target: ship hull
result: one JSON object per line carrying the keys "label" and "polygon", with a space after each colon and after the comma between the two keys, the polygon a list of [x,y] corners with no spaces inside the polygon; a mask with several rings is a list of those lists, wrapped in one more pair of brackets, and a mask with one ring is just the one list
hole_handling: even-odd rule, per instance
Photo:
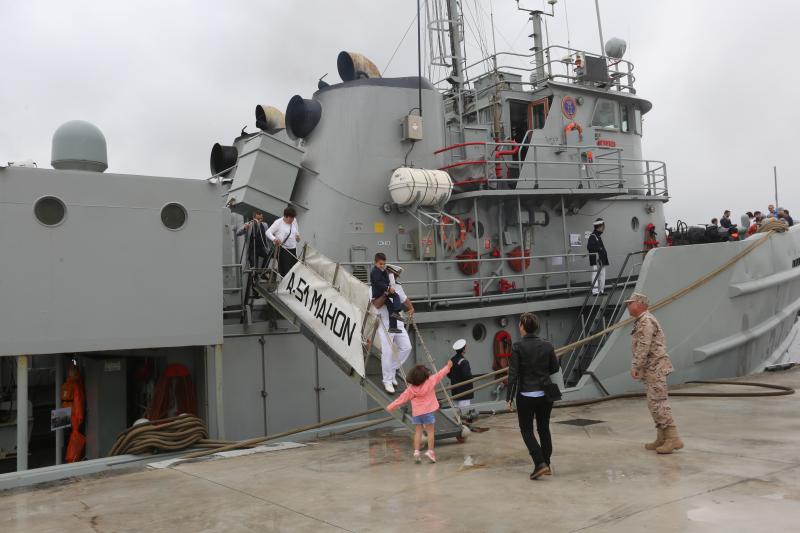
{"label": "ship hull", "polygon": [[[658,302],[722,267],[735,256],[760,239],[767,239],[746,255],[708,281],[654,313],[666,334],[668,351],[676,371],[669,376],[670,385],[694,380],[736,377],[763,370],[766,365],[780,361],[784,355],[787,338],[792,335],[800,303],[800,269],[796,260],[800,254],[800,230],[796,226],[783,234],[756,235],[742,242],[728,242],[658,249],[648,253],[642,265],[635,291],[647,294],[652,302]],[[586,398],[641,389],[629,376],[631,352],[630,327],[612,332],[588,369],[595,375],[584,375],[576,387],[566,390],[566,399]]]}

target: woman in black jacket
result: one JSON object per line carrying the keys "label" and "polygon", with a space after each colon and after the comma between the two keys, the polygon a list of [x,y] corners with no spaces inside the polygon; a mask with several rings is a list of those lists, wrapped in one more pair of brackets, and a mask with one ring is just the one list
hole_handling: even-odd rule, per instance
{"label": "woman in black jacket", "polygon": [[[551,474],[550,463],[552,452],[552,443],[549,424],[553,403],[544,393],[545,386],[551,383],[550,375],[559,371],[559,364],[552,345],[536,335],[540,326],[537,317],[532,313],[525,313],[520,317],[519,330],[522,338],[513,344],[509,365],[507,399],[509,410],[513,410],[513,401],[516,400],[520,432],[534,463],[534,469],[530,476],[532,480]],[[534,434],[533,429],[534,419],[541,443],[541,447]]]}

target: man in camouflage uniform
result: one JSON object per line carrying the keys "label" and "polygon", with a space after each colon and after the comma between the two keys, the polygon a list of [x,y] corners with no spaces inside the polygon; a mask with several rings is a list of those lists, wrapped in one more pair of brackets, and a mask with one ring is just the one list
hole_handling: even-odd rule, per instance
{"label": "man in camouflage uniform", "polygon": [[683,447],[683,443],[678,435],[671,409],[668,403],[668,391],[666,378],[674,369],[666,350],[666,340],[662,329],[656,318],[648,311],[649,301],[646,295],[634,292],[626,302],[630,315],[636,319],[632,333],[632,349],[633,355],[631,371],[632,379],[644,381],[648,406],[658,432],[656,440],[645,445],[646,450],[654,450],[661,454],[668,454]]}

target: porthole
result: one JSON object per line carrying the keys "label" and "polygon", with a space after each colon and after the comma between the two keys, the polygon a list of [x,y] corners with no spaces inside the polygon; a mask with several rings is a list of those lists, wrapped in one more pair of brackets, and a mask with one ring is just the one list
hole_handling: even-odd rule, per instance
{"label": "porthole", "polygon": [[186,209],[181,205],[177,203],[168,203],[161,209],[161,220],[165,227],[174,231],[180,230],[186,223],[188,215]]}
{"label": "porthole", "polygon": [[42,224],[49,227],[57,226],[62,223],[66,215],[66,206],[60,199],[50,196],[39,198],[34,205],[34,214],[37,220]]}
{"label": "porthole", "polygon": [[474,340],[478,342],[483,341],[486,337],[487,332],[486,327],[482,324],[478,323],[473,327],[472,332],[472,336]]}
{"label": "porthole", "polygon": [[631,220],[631,227],[634,232],[639,230],[640,224],[640,223],[638,218],[634,216]]}

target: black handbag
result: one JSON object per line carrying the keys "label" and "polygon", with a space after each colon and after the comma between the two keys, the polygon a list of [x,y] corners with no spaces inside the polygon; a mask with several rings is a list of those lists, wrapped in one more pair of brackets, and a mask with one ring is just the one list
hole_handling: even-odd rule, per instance
{"label": "black handbag", "polygon": [[561,392],[557,384],[551,382],[547,384],[543,387],[543,391],[547,399],[553,402],[561,400],[562,396]]}

